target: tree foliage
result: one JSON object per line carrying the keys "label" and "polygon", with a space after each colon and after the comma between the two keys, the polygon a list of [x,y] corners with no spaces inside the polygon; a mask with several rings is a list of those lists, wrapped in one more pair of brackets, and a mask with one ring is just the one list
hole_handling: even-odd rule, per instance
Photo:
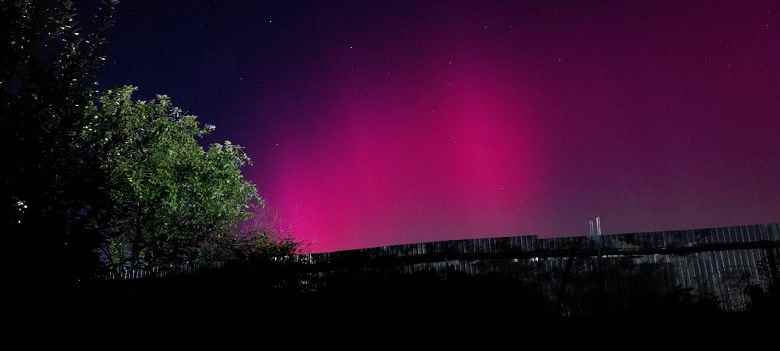
{"label": "tree foliage", "polygon": [[10,239],[6,244],[19,256],[13,258],[21,277],[30,278],[26,285],[35,290],[78,286],[80,281],[94,277],[101,268],[166,266],[197,263],[236,255],[236,250],[249,249],[248,243],[266,243],[266,235],[238,236],[240,222],[249,216],[253,206],[261,203],[254,186],[242,177],[241,168],[250,162],[242,148],[227,141],[204,149],[199,142],[213,127],[201,125],[194,116],[185,115],[163,95],[149,101],[133,101],[131,86],[99,93],[96,78],[105,60],[106,32],[112,26],[117,0],[103,0],[90,23],[82,25],[73,2],[66,0],[19,1],[0,1],[0,144],[6,152],[0,179],[0,231]]}
{"label": "tree foliage", "polygon": [[239,224],[250,216],[252,207],[262,204],[254,186],[243,177],[241,169],[251,161],[242,148],[227,141],[203,148],[198,141],[213,130],[213,126],[200,124],[195,116],[185,114],[164,95],[149,101],[133,100],[134,87],[123,87],[105,93],[96,104],[90,106],[87,113],[93,120],[82,132],[84,143],[103,150],[105,154],[101,167],[109,177],[110,196],[112,201],[111,227],[104,230],[108,239],[102,251],[107,261],[114,266],[155,267],[196,263],[216,258],[235,242]]}

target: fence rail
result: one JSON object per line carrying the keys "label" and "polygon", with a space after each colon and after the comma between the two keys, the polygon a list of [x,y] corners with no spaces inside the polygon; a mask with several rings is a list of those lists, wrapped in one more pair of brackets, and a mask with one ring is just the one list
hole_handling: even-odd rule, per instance
{"label": "fence rail", "polygon": [[[512,269],[514,264],[530,266],[541,272],[560,270],[570,259],[577,259],[592,267],[597,266],[586,262],[596,259],[629,259],[636,263],[661,263],[668,267],[670,285],[710,292],[718,296],[724,310],[740,310],[745,308],[748,300],[744,290],[749,283],[766,288],[780,279],[777,264],[780,260],[780,224],[768,224],[672,231],[607,235],[596,237],[539,238],[533,235],[432,242],[313,254],[304,254],[277,259],[281,261],[296,263],[302,268],[303,285],[316,285],[317,279],[335,271],[388,270],[409,273],[424,271],[454,270],[473,275],[500,270]],[[163,278],[175,275],[189,274],[212,268],[222,268],[223,262],[207,266],[183,265],[172,267],[139,269],[124,268],[105,273],[102,280],[129,280]]]}

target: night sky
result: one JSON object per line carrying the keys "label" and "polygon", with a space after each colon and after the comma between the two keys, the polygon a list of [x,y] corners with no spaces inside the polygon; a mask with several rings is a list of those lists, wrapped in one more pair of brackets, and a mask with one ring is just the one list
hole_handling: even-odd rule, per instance
{"label": "night sky", "polygon": [[140,98],[164,92],[176,103],[218,128],[212,140],[228,140],[246,146],[255,163],[245,171],[268,203],[268,216],[315,252],[433,240],[520,234],[549,236],[584,233],[589,215],[602,215],[605,232],[611,233],[772,222],[780,218],[780,1],[390,1],[318,2],[192,1],[125,1],[121,3],[119,21],[111,37],[110,62],[100,83],[105,88],[122,84],[138,85]]}

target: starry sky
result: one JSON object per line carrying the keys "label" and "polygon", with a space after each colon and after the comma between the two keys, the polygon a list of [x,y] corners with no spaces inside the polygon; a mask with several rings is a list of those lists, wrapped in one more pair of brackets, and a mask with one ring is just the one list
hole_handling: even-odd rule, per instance
{"label": "starry sky", "polygon": [[213,141],[229,140],[245,146],[255,163],[245,171],[269,205],[262,216],[307,245],[314,252],[424,241],[520,234],[548,236],[583,234],[589,216],[601,215],[605,233],[616,233],[780,221],[780,4],[776,1],[307,1],[124,1],[111,40],[110,59],[100,83],[104,88],[129,83],[140,87],[140,98],[163,92],[188,111],[217,126]]}

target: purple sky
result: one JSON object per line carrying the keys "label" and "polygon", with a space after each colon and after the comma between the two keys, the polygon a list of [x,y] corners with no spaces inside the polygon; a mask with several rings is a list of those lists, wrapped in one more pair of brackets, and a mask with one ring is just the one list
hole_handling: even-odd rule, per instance
{"label": "purple sky", "polygon": [[365,3],[339,2],[323,7],[319,2],[277,6],[211,3],[174,13],[154,6],[123,5],[108,83],[137,83],[146,94],[161,92],[218,128],[219,136],[247,146],[256,163],[247,172],[283,226],[316,252],[421,241],[518,234],[560,235],[584,233],[588,216],[601,215],[607,233],[769,222],[780,221],[780,8],[777,1],[746,1],[625,2],[621,1],[473,1]]}

